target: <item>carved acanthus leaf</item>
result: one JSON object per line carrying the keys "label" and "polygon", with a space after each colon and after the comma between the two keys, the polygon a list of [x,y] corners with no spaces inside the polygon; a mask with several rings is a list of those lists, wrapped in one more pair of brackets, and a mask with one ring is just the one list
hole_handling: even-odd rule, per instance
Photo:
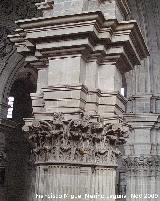
{"label": "carved acanthus leaf", "polygon": [[84,115],[78,119],[65,120],[64,116],[60,113],[55,113],[53,116],[53,120],[43,121],[34,120],[31,126],[24,126],[23,129],[28,135],[27,137],[32,145],[33,147],[33,152],[36,156],[36,161],[55,161],[84,163],[107,164],[111,163],[112,165],[116,165],[116,158],[120,153],[116,147],[117,145],[125,143],[125,135],[127,131],[123,128],[127,128],[122,124],[105,124],[100,121],[94,121],[91,117]]}
{"label": "carved acanthus leaf", "polygon": [[125,158],[124,159],[124,163],[125,167],[129,170],[147,169],[154,169],[160,166],[160,158],[157,156],[148,157],[146,156],[140,156],[138,157],[129,156]]}

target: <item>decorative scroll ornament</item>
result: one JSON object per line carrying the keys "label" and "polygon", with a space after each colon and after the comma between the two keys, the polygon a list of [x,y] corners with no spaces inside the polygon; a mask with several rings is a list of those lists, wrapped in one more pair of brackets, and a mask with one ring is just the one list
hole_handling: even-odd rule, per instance
{"label": "decorative scroll ornament", "polygon": [[57,113],[53,115],[53,120],[42,121],[34,120],[31,126],[24,126],[23,129],[27,134],[27,137],[32,145],[33,149],[33,153],[36,157],[36,162],[61,162],[84,163],[88,163],[106,165],[117,165],[116,160],[120,153],[117,147],[117,145],[125,143],[125,139],[128,128],[122,124],[105,124],[100,121],[93,121],[90,116],[83,115],[80,119],[65,120],[63,114]]}
{"label": "decorative scroll ornament", "polygon": [[148,157],[143,156],[137,157],[131,157],[127,156],[129,157],[124,158],[124,163],[125,167],[129,170],[133,170],[135,171],[141,169],[155,169],[159,167],[160,167],[160,158],[158,156]]}

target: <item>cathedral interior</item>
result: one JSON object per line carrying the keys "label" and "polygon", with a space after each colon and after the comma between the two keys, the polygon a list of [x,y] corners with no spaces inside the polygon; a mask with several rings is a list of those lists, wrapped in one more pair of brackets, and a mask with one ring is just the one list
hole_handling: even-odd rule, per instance
{"label": "cathedral interior", "polygon": [[0,201],[58,201],[62,200],[127,201],[137,200],[142,201],[160,200],[160,65],[160,0],[154,0],[9,0],[0,0],[0,7]]}

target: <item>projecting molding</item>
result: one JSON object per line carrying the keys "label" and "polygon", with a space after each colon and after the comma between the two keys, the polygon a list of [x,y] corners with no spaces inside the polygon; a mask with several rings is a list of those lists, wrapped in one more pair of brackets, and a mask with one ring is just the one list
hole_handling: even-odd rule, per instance
{"label": "projecting molding", "polygon": [[127,2],[127,0],[116,0],[117,4],[119,7],[122,13],[123,13],[126,18],[130,13],[131,12]]}
{"label": "projecting molding", "polygon": [[[79,14],[62,16],[57,17],[37,18],[25,20],[20,20],[16,22],[20,29],[17,29],[16,34],[9,37],[12,42],[15,42],[15,44],[19,53],[25,54],[26,58],[26,61],[30,61],[31,63],[35,63],[38,61],[46,62],[49,58],[59,55],[62,56],[70,54],[82,54],[86,60],[90,58],[97,53],[105,60],[116,63],[120,61],[127,65],[121,65],[125,67],[120,67],[120,70],[125,72],[131,70],[135,65],[139,65],[141,60],[147,57],[149,53],[141,33],[136,22],[137,21],[122,22],[118,22],[116,19],[106,20],[100,10],[95,12],[83,13]],[[97,52],[97,46],[101,47]]]}

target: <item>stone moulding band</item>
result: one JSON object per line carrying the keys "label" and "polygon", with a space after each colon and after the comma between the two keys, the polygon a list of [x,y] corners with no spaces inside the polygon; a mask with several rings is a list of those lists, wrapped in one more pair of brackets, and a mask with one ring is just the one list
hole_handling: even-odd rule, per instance
{"label": "stone moulding band", "polygon": [[158,168],[159,170],[160,164],[160,158],[156,156],[150,156],[152,157],[148,156],[149,157],[141,156],[137,157],[139,156],[132,157],[134,156],[129,156],[125,158],[124,159],[124,164],[128,171],[129,170],[135,170],[133,171],[140,169],[154,169]]}
{"label": "stone moulding band", "polygon": [[121,11],[125,16],[126,18],[131,12],[131,11],[128,5],[127,0],[117,0],[117,2],[116,0],[117,4],[119,7]]}
{"label": "stone moulding band", "polygon": [[35,166],[73,166],[84,167],[99,168],[109,168],[113,169],[114,167],[115,169],[119,166],[117,164],[115,165],[103,164],[87,163],[79,163],[67,162],[69,163],[65,162],[56,162],[58,161],[54,162],[49,162],[49,161],[47,162],[35,162]]}
{"label": "stone moulding band", "polygon": [[[135,46],[131,56],[135,58],[134,64],[139,64],[139,60],[144,58],[149,54],[138,26],[136,22],[132,20],[128,22],[121,22],[121,23],[114,19],[109,20],[105,20],[103,13],[100,10],[95,12],[91,12],[72,15],[60,16],[56,17],[40,18],[36,18],[24,20],[20,20],[15,23],[21,28],[16,30],[16,34],[8,36],[11,41],[15,43],[18,49],[18,52],[25,53],[26,56],[29,52],[33,53],[32,57],[38,58],[37,53],[42,56],[46,57],[46,53],[49,57],[54,56],[54,52],[59,50],[59,47],[55,47],[58,36],[68,37],[72,34],[76,35],[77,38],[85,35],[86,39],[85,41],[85,47],[89,48],[88,52],[91,48],[92,52],[95,48],[91,47],[95,44],[90,45],[91,41],[96,39],[97,41],[101,42],[105,40],[106,43],[110,43],[114,45],[116,44],[119,46],[123,40],[126,48],[132,49],[132,45]],[[43,40],[42,45],[38,44],[37,45],[38,48],[36,52],[32,50],[34,50],[34,44],[38,39]],[[48,38],[52,41],[46,50],[43,47],[45,42]],[[110,54],[114,53],[115,49],[111,48],[106,58],[108,61]],[[58,32],[63,28],[67,29],[67,34],[64,32]],[[126,41],[124,41],[124,33],[128,35]],[[48,50],[52,50],[52,55],[48,55]],[[80,50],[84,45],[79,44]],[[74,41],[70,40],[70,44],[72,44]],[[59,44],[61,47],[61,40]],[[70,47],[66,46],[70,49],[73,49]],[[134,52],[136,49],[136,55]],[[118,50],[121,51],[121,49]]]}

